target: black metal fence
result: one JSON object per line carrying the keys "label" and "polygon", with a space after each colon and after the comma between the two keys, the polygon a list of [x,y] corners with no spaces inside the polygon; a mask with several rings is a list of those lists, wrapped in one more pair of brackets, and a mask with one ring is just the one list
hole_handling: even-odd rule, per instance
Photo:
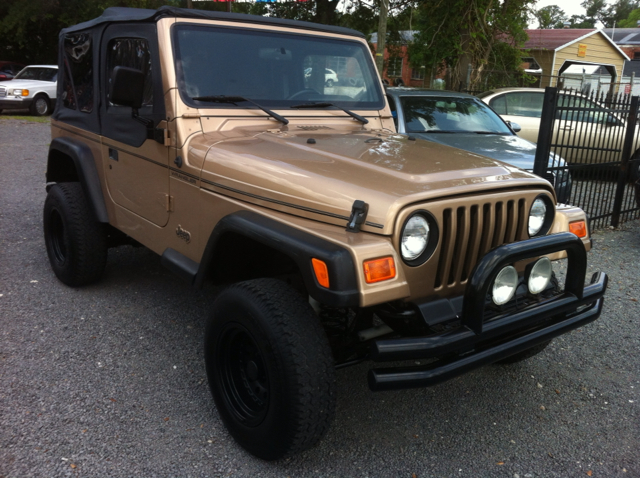
{"label": "black metal fence", "polygon": [[595,229],[611,226],[617,227],[620,223],[640,217],[640,127],[638,123],[639,97],[626,94],[596,94],[586,95],[573,91],[547,87],[545,91],[534,170],[537,175],[557,180],[568,171],[571,177],[571,185],[566,202],[580,207],[589,215],[591,228]]}

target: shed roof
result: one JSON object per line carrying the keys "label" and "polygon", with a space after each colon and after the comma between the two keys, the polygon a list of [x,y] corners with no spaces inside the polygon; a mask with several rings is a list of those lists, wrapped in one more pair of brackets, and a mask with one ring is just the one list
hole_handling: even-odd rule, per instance
{"label": "shed roof", "polygon": [[558,51],[572,44],[597,34],[601,34],[602,36],[624,59],[629,60],[629,57],[613,42],[611,38],[600,30],[592,29],[530,29],[525,31],[529,38],[525,43],[523,48],[531,50],[543,50]]}
{"label": "shed roof", "polygon": [[618,45],[635,45],[640,44],[640,28],[606,28],[601,30]]}

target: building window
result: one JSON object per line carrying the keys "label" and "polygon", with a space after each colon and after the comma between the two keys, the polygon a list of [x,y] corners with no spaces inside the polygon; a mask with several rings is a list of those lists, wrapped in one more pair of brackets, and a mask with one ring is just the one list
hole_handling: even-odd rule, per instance
{"label": "building window", "polygon": [[389,58],[388,62],[387,75],[389,77],[402,77],[403,57],[392,57],[394,58]]}
{"label": "building window", "polygon": [[633,60],[640,60],[640,51],[634,51],[633,54]]}
{"label": "building window", "polygon": [[411,79],[416,80],[424,80],[425,76],[425,69],[423,68],[412,68],[411,75]]}

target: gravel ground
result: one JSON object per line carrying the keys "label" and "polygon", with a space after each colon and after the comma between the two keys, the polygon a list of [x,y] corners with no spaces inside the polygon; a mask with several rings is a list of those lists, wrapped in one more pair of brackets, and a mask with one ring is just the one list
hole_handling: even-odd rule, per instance
{"label": "gravel ground", "polygon": [[162,268],[156,255],[144,249],[127,247],[111,250],[104,281],[83,289],[70,289],[56,280],[47,262],[41,227],[46,152],[50,140],[48,125],[0,117],[0,344],[0,478],[85,476],[90,477],[303,477],[310,476],[371,477],[504,477],[509,478],[640,477],[640,338],[638,327],[640,290],[637,281],[640,262],[640,222],[595,234],[595,250],[590,255],[590,270],[602,270],[611,275],[604,313],[598,321],[555,340],[545,352],[530,360],[513,366],[489,366],[432,388],[373,394],[367,389],[365,364],[338,371],[338,405],[335,423],[319,446],[298,456],[273,463],[257,460],[236,446],[223,427],[208,390],[202,357],[202,326],[211,302],[212,290],[194,291]]}

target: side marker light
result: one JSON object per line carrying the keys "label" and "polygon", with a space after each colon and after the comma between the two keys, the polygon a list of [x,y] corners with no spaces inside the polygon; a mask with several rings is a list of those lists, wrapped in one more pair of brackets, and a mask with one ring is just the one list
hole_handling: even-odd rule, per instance
{"label": "side marker light", "polygon": [[316,258],[312,258],[312,263],[315,275],[318,282],[322,287],[329,288],[330,283],[329,280],[328,269],[326,263]]}

